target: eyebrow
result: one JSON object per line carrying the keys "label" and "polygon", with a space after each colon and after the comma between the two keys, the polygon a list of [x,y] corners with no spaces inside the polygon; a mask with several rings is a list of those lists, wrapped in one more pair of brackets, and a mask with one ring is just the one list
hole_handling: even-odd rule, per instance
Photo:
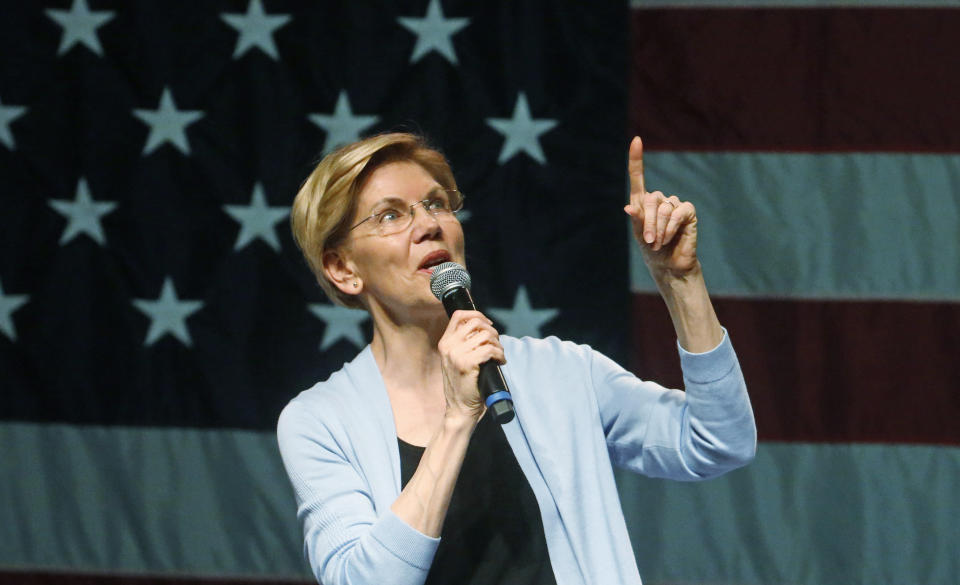
{"label": "eyebrow", "polygon": [[[377,209],[381,207],[385,204],[396,205],[400,205],[408,207],[411,205],[401,198],[397,196],[387,196],[376,202],[370,209],[370,215],[375,214]],[[416,201],[419,202],[426,198],[439,192],[445,192],[448,190],[439,185],[433,188]]]}

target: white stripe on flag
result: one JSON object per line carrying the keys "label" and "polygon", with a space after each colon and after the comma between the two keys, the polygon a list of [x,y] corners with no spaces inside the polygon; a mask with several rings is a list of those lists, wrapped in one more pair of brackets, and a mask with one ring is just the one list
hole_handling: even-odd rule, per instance
{"label": "white stripe on flag", "polygon": [[[780,298],[960,300],[960,156],[923,154],[790,154],[706,152],[650,152],[644,156],[648,189],[659,189],[692,201],[698,209],[700,243],[698,249],[711,292],[718,295]],[[631,242],[631,282],[634,292],[655,292],[635,245]]]}
{"label": "white stripe on flag", "polygon": [[[141,429],[0,423],[0,477],[0,543],[0,565],[9,568],[219,576],[310,578],[301,560],[302,547],[292,495],[271,433],[177,429]],[[746,584],[797,583],[824,585],[859,583],[950,583],[960,572],[956,543],[960,541],[960,495],[954,483],[960,469],[960,448],[898,445],[761,443],[756,462],[744,469],[706,483],[685,484],[628,476],[619,477],[623,504],[645,582],[741,583]]]}
{"label": "white stripe on flag", "polygon": [[689,484],[651,480],[623,474],[619,482],[624,510],[631,523],[631,537],[645,584],[676,583],[761,585],[780,584],[829,585],[922,583],[943,585],[955,584],[960,573],[960,522],[960,493],[955,487],[960,468],[960,448],[898,445],[761,443],[756,460],[749,466],[712,481]]}
{"label": "white stripe on flag", "polygon": [[0,478],[0,543],[0,566],[10,569],[48,569],[52,570],[294,578],[311,578],[301,558],[302,540],[295,518],[296,508],[273,433],[182,429],[153,429],[0,423]]}

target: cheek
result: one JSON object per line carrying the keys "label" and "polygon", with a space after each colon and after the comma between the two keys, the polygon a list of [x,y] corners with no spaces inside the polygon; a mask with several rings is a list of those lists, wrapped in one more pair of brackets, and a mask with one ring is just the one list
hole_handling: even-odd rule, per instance
{"label": "cheek", "polygon": [[462,256],[465,250],[465,239],[462,227],[459,223],[457,225],[451,228],[451,234],[453,241],[453,248]]}
{"label": "cheek", "polygon": [[358,268],[362,274],[370,275],[387,274],[395,268],[404,266],[406,262],[405,250],[398,246],[385,241],[378,241],[376,246],[370,246],[364,249],[356,258]]}

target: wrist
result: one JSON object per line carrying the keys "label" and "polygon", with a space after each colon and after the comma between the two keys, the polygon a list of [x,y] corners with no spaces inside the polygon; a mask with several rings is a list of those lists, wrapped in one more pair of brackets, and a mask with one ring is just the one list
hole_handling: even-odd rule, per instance
{"label": "wrist", "polygon": [[461,435],[465,434],[470,435],[481,417],[482,413],[479,416],[473,413],[467,413],[459,411],[455,409],[448,408],[443,419],[442,431],[453,436]]}
{"label": "wrist", "polygon": [[675,298],[681,298],[705,288],[705,284],[701,265],[698,260],[691,269],[681,272],[674,271],[666,268],[650,268],[650,274],[664,299]]}
{"label": "wrist", "polygon": [[700,353],[711,350],[723,340],[723,331],[718,320],[708,293],[700,264],[698,261],[694,268],[681,274],[673,273],[660,274],[656,282],[659,291],[668,309],[679,343],[684,350],[693,353]]}

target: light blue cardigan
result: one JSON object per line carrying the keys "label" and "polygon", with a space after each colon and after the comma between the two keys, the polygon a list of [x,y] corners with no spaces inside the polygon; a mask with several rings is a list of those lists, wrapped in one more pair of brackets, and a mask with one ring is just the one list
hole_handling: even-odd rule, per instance
{"label": "light blue cardigan", "polygon": [[[500,337],[508,363],[502,368],[512,391],[517,417],[503,427],[510,445],[539,502],[550,558],[558,584],[640,584],[640,580],[615,484],[612,464],[650,476],[689,481],[713,477],[752,461],[756,448],[756,431],[745,383],[727,333],[719,346],[704,354],[691,354],[679,348],[686,392],[666,389],[655,383],[642,381],[590,347],[554,339]],[[280,450],[295,492],[305,539],[305,553],[318,581],[326,585],[419,585],[425,580],[439,541],[417,532],[391,512],[390,507],[400,492],[400,468],[397,438],[391,406],[370,346],[328,379],[299,394],[284,409],[277,425]]]}

